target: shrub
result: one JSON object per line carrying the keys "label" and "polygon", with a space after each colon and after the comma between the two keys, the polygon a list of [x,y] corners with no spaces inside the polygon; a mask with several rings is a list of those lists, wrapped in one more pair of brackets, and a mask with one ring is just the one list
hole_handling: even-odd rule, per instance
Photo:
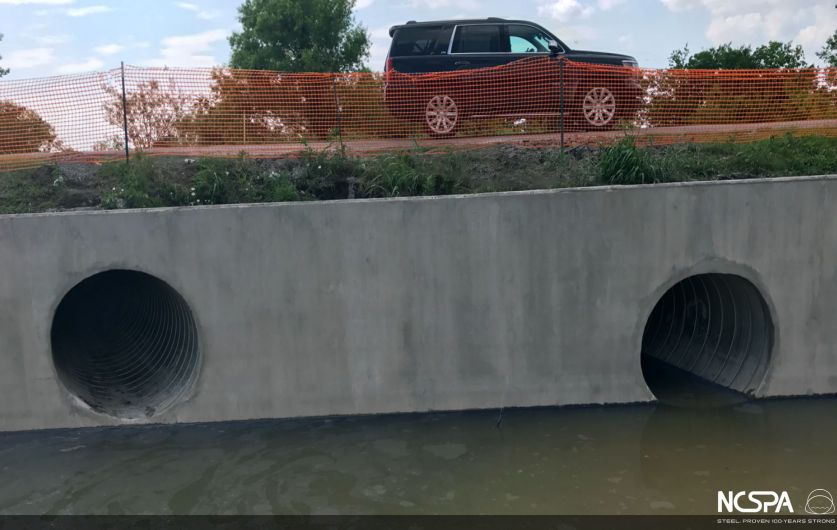
{"label": "shrub", "polygon": [[599,162],[600,178],[603,183],[615,185],[624,185],[654,183],[664,181],[666,173],[662,163],[662,159],[654,159],[648,150],[637,148],[634,137],[627,136],[613,145],[602,150]]}
{"label": "shrub", "polygon": [[272,170],[266,171],[259,167],[256,162],[243,156],[236,159],[202,159],[197,162],[190,192],[192,199],[189,204],[223,204],[269,202],[283,202],[299,200],[300,194],[286,174]]}
{"label": "shrub", "polygon": [[360,160],[347,155],[344,150],[332,151],[316,151],[309,148],[304,151],[301,158],[301,163],[293,173],[293,182],[305,198],[320,200],[348,199],[350,185],[358,179],[362,170]]}
{"label": "shrub", "polygon": [[101,195],[101,206],[106,209],[139,208],[147,208],[165,206],[178,203],[182,198],[182,193],[175,193],[175,184],[160,173],[158,166],[154,164],[150,158],[139,155],[129,162],[118,162],[105,165],[102,170],[102,183],[104,188]]}

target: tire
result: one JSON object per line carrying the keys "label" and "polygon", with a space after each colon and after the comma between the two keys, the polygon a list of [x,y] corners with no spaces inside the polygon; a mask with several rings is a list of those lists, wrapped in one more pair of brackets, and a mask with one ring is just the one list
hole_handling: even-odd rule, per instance
{"label": "tire", "polygon": [[431,97],[425,106],[422,120],[428,133],[434,137],[445,137],[453,135],[457,127],[461,122],[461,109],[450,95],[443,94],[439,94]]}
{"label": "tire", "polygon": [[616,95],[610,88],[603,86],[590,86],[585,88],[580,92],[579,125],[586,131],[605,130],[611,130],[617,125],[619,116],[622,112],[622,106]]}

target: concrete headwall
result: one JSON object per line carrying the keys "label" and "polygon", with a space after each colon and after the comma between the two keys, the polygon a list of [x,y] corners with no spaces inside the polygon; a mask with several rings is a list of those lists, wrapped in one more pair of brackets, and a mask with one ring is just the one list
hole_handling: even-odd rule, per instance
{"label": "concrete headwall", "polygon": [[[656,302],[678,281],[700,273],[734,274],[750,281],[764,298],[773,326],[768,366],[753,391],[758,396],[837,393],[837,177],[806,178],[529,192],[457,197],[3,216],[0,222],[0,431],[153,422],[182,422],[526,406],[652,401],[639,364],[644,330]],[[176,400],[161,411],[149,406],[146,417],[123,420],[91,409],[56,371],[53,320],[64,296],[85,279],[108,270],[142,271],[168,284],[190,307],[196,330],[189,346],[199,359]],[[92,321],[68,304],[69,317],[95,331],[102,315]],[[100,296],[140,296],[102,287]]]}

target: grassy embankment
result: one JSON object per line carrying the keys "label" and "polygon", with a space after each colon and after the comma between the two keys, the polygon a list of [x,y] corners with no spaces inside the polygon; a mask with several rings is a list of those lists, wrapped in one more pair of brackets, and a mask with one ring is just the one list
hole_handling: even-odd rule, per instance
{"label": "grassy embankment", "polygon": [[837,173],[837,138],[786,136],[749,144],[695,144],[637,149],[629,138],[604,149],[577,148],[563,153],[556,149],[527,149],[503,146],[478,150],[428,154],[420,150],[369,157],[351,157],[338,152],[324,153],[308,152],[298,159],[265,160],[251,159],[198,159],[137,157],[128,164],[121,162],[98,165],[56,165],[23,171],[0,174],[0,214],[36,212],[85,208],[105,209],[218,204],[451,194],[623,184],[755,178]]}

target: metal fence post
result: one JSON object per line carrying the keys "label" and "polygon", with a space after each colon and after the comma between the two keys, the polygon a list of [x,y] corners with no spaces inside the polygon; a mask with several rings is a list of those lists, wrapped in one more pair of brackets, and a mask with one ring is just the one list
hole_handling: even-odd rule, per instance
{"label": "metal fence post", "polygon": [[333,95],[336,107],[336,112],[337,132],[338,138],[342,147],[343,146],[342,131],[342,108],[341,108],[339,96],[336,85],[336,78],[334,74],[332,74],[332,87]]}
{"label": "metal fence post", "polygon": [[559,57],[559,110],[560,132],[560,147],[562,154],[564,150],[565,113],[564,104],[565,81],[564,76],[564,57]]}
{"label": "metal fence post", "polygon": [[123,114],[123,122],[124,142],[126,163],[130,161],[129,156],[128,132],[127,109],[127,100],[125,78],[125,73],[124,60],[121,64],[121,76],[122,92]]}

